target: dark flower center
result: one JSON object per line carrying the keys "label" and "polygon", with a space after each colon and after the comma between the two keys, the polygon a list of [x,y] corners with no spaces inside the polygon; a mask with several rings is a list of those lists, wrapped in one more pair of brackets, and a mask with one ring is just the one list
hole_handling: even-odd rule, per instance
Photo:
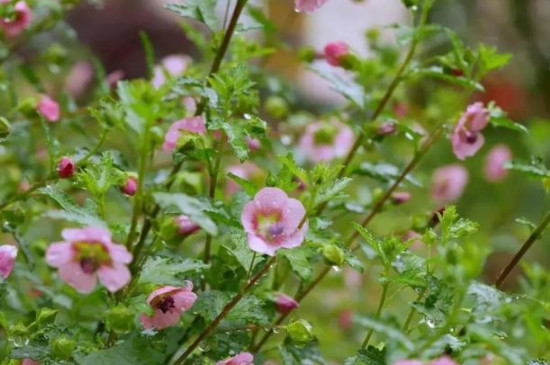
{"label": "dark flower center", "polygon": [[172,296],[167,296],[157,304],[157,308],[161,310],[164,314],[165,313],[175,308],[175,302]]}
{"label": "dark flower center", "polygon": [[277,236],[281,235],[284,231],[284,227],[283,225],[279,223],[274,223],[276,224],[271,225],[268,230],[269,235],[271,238],[275,238]]}
{"label": "dark flower center", "polygon": [[97,261],[94,259],[89,257],[85,257],[80,260],[80,265],[83,272],[87,274],[91,274],[95,272],[97,269]]}
{"label": "dark flower center", "polygon": [[466,131],[465,134],[466,138],[466,142],[469,144],[474,144],[478,139],[478,134],[475,132]]}

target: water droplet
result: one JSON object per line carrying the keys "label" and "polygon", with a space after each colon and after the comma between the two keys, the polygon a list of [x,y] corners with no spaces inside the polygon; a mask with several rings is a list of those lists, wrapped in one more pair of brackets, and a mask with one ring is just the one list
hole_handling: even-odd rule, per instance
{"label": "water droplet", "polygon": [[290,145],[292,141],[292,138],[291,137],[287,135],[283,135],[281,138],[281,143],[284,145]]}
{"label": "water droplet", "polygon": [[332,266],[332,269],[336,272],[340,272],[341,270],[341,268],[337,266]]}

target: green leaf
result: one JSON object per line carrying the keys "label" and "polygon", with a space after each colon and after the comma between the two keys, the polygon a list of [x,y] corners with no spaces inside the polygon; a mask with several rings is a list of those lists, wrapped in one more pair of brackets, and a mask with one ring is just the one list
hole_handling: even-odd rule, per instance
{"label": "green leaf", "polygon": [[49,211],[45,213],[45,216],[56,219],[63,219],[72,222],[78,223],[84,226],[90,226],[107,227],[107,225],[98,217],[97,212],[93,212],[85,209],[79,206],[66,194],[62,191],[51,185],[50,185],[38,190],[38,192],[48,196],[56,202],[63,210],[53,211]]}
{"label": "green leaf", "polygon": [[442,67],[438,66],[433,66],[426,68],[418,68],[411,70],[409,76],[433,77],[441,80],[462,86],[466,88],[478,91],[484,91],[483,86],[479,83],[461,76],[454,76],[447,73],[445,71]]}
{"label": "green leaf", "polygon": [[288,337],[283,344],[278,347],[283,365],[318,365],[327,364],[327,363],[322,356],[318,348],[318,342],[315,340],[309,342],[305,347],[297,347]]}
{"label": "green leaf", "polygon": [[[269,318],[262,308],[264,303],[258,298],[252,295],[245,295],[227,315],[224,319],[231,321],[243,321],[247,323],[264,324],[269,323]],[[201,294],[192,309],[193,312],[198,314],[207,321],[211,321],[221,313],[225,305],[230,301],[233,296],[231,293],[214,290]]]}
{"label": "green leaf", "polygon": [[550,175],[549,171],[545,165],[543,160],[539,157],[532,156],[530,162],[527,163],[515,160],[509,161],[504,164],[504,167],[507,169],[522,173],[527,176],[532,177],[539,179],[544,178],[548,178]]}
{"label": "green leaf", "polygon": [[175,12],[181,16],[192,18],[207,25],[212,31],[216,31],[218,27],[218,22],[215,11],[217,0],[182,0],[183,4],[168,4],[165,6],[167,9]]}
{"label": "green leaf", "polygon": [[145,263],[140,277],[139,282],[145,284],[168,285],[181,286],[185,280],[189,278],[190,275],[195,275],[205,270],[208,266],[201,261],[188,259],[181,259],[162,257],[149,257]]}
{"label": "green leaf", "polygon": [[355,321],[358,325],[365,328],[374,330],[377,334],[382,335],[386,342],[390,341],[394,341],[400,344],[404,349],[411,351],[414,347],[413,342],[409,339],[407,335],[398,328],[379,319],[373,317],[367,316],[356,316]]}
{"label": "green leaf", "polygon": [[325,202],[333,199],[350,184],[353,180],[350,178],[344,177],[346,178],[342,178],[334,180],[328,186],[324,186],[321,190],[316,197],[315,201],[315,205],[317,206]]}
{"label": "green leaf", "polygon": [[[222,241],[222,245],[228,252],[231,255],[240,263],[244,270],[249,270],[250,267],[254,258],[254,252],[250,248],[248,244],[248,240],[246,234],[241,230],[231,230],[229,233],[224,235],[224,240]],[[256,262],[260,262],[257,259]]]}
{"label": "green leaf", "polygon": [[234,181],[250,196],[254,196],[257,192],[259,189],[255,184],[234,174],[230,172],[226,174],[230,179]]}
{"label": "green leaf", "polygon": [[301,246],[293,249],[281,250],[278,253],[282,256],[287,260],[291,267],[292,271],[296,273],[300,278],[307,281],[311,279],[313,272],[313,267],[310,260],[314,253],[309,247],[305,246]]}
{"label": "green leaf", "polygon": [[357,354],[357,355],[351,358],[346,359],[343,365],[386,365],[385,354],[385,350],[380,350],[371,345],[366,349],[360,349]]}
{"label": "green leaf", "polygon": [[507,65],[512,58],[512,54],[504,53],[498,53],[497,48],[492,46],[487,46],[483,44],[479,44],[478,48],[479,68],[478,72],[481,78],[482,77],[491,71],[499,69]]}
{"label": "green leaf", "polygon": [[327,81],[330,85],[331,89],[337,92],[361,109],[364,108],[367,97],[363,88],[352,80],[342,78],[341,76],[332,70],[325,70],[317,69],[312,67],[308,67],[309,70],[315,73]]}
{"label": "green leaf", "polygon": [[[364,162],[352,172],[362,176],[367,176],[371,178],[380,182],[389,184],[394,182],[401,174],[401,170],[397,167],[393,165],[384,163],[376,163]],[[405,178],[406,181],[413,185],[418,186],[422,186],[420,182],[408,174]]]}
{"label": "green leaf", "polygon": [[529,133],[529,130],[523,125],[515,122],[507,117],[507,113],[495,104],[495,102],[491,102],[488,106],[489,111],[490,115],[490,122],[493,126],[497,127],[501,127],[521,132],[525,133]]}
{"label": "green leaf", "polygon": [[148,79],[152,79],[154,75],[155,60],[154,49],[150,40],[146,32],[140,31],[139,35],[143,47],[145,52],[147,69],[147,73]]}
{"label": "green leaf", "polygon": [[84,169],[77,173],[75,178],[77,183],[85,189],[91,192],[96,197],[103,197],[111,187],[118,185],[122,175],[122,172],[116,168],[113,154],[109,152],[104,152],[99,162],[87,165]]}
{"label": "green leaf", "polygon": [[194,222],[203,228],[208,233],[214,236],[218,234],[218,228],[212,219],[208,216],[207,211],[215,211],[207,200],[204,200],[189,196],[182,193],[155,193],[153,195],[156,203],[164,209],[177,209],[177,213],[187,215]]}

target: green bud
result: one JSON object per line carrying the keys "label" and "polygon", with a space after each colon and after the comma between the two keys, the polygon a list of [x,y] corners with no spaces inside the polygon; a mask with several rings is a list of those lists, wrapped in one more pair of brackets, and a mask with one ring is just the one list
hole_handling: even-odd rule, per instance
{"label": "green bud", "polygon": [[342,266],[344,262],[345,257],[344,253],[341,248],[335,245],[325,245],[323,248],[322,253],[326,261],[331,265]]}
{"label": "green bud", "polygon": [[311,62],[313,62],[316,58],[316,52],[314,48],[308,47],[304,47],[299,50],[298,55],[299,60],[310,63]]}
{"label": "green bud", "polygon": [[71,358],[74,351],[76,345],[74,340],[63,336],[61,337],[54,338],[50,341],[50,345],[52,352],[53,356],[58,359],[67,359]]}
{"label": "green bud", "polygon": [[123,306],[119,305],[109,310],[106,315],[106,323],[107,329],[114,331],[118,333],[126,333],[132,331],[134,328],[134,314],[127,308]]}
{"label": "green bud", "polygon": [[150,130],[151,135],[153,143],[156,145],[162,144],[164,140],[165,134],[161,127],[157,126],[153,126]]}
{"label": "green bud", "polygon": [[6,118],[2,117],[0,117],[0,139],[4,139],[9,136],[9,135],[11,132],[11,126],[9,122]]}
{"label": "green bud", "polygon": [[40,324],[48,324],[53,323],[58,312],[58,311],[53,309],[47,308],[41,308],[37,314],[36,317],[36,322]]}
{"label": "green bud", "polygon": [[287,333],[291,340],[298,344],[304,345],[311,341],[314,338],[312,326],[305,320],[301,319],[290,324],[286,326]]}
{"label": "green bud", "polygon": [[28,117],[32,117],[36,116],[36,112],[37,102],[35,99],[31,98],[26,98],[22,100],[21,100],[17,107],[18,110],[23,114]]}
{"label": "green bud", "polygon": [[358,69],[360,62],[358,57],[351,53],[338,57],[339,66],[347,70],[354,70]]}
{"label": "green bud", "polygon": [[166,216],[163,220],[160,226],[160,231],[159,236],[171,246],[177,246],[181,242],[181,238],[179,235],[179,228],[176,221],[174,216]]}
{"label": "green bud", "polygon": [[281,97],[277,96],[270,96],[266,101],[264,106],[267,113],[272,117],[276,119],[282,119],[287,116],[289,111],[288,106],[286,100]]}

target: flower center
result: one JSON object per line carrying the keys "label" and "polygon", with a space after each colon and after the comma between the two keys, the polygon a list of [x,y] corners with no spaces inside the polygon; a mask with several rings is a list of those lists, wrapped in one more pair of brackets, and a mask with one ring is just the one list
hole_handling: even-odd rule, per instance
{"label": "flower center", "polygon": [[105,247],[101,243],[93,242],[79,242],[75,244],[75,246],[77,252],[76,259],[82,269],[84,273],[89,274],[96,272],[98,268],[102,265],[111,265],[111,259],[109,254]]}
{"label": "flower center", "polygon": [[466,142],[469,144],[474,144],[478,139],[478,135],[476,132],[466,131],[465,132]]}
{"label": "flower center", "polygon": [[167,313],[169,311],[173,309],[175,309],[175,302],[172,296],[167,296],[159,302],[157,303],[156,307],[162,311],[163,313]]}
{"label": "flower center", "polygon": [[268,215],[258,215],[258,226],[257,230],[265,239],[270,240],[276,239],[279,236],[284,233],[285,228],[283,224],[279,222],[280,218],[280,214],[272,214]]}
{"label": "flower center", "polygon": [[316,131],[315,132],[313,137],[315,146],[316,145],[332,145],[334,142],[335,137],[338,131],[336,127],[328,124],[322,127]]}

